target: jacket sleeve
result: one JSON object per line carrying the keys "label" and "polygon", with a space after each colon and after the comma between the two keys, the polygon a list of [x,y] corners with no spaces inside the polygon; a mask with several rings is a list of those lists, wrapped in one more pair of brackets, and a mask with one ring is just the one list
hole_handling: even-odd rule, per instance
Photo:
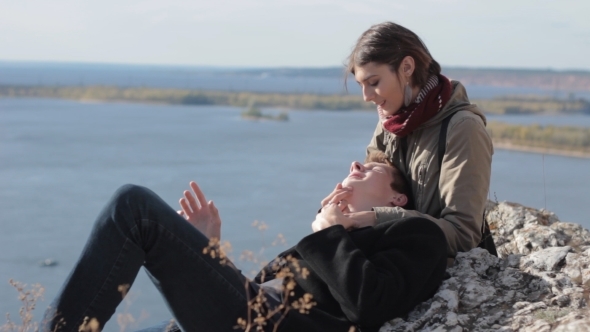
{"label": "jacket sleeve", "polygon": [[431,222],[422,218],[413,218],[396,223],[387,229],[386,234],[377,241],[373,252],[366,255],[356,246],[348,232],[340,225],[333,226],[309,235],[299,242],[296,249],[309,266],[328,286],[330,292],[338,303],[346,316],[351,322],[364,326],[380,326],[386,321],[405,314],[411,310],[414,306],[430,297],[438,287],[443,278],[446,266],[446,243],[444,235],[438,227]]}
{"label": "jacket sleeve", "polygon": [[477,246],[481,238],[481,232],[483,224],[483,214],[489,190],[493,149],[492,143],[481,119],[474,117],[464,117],[455,123],[451,121],[447,137],[447,146],[441,167],[439,185],[442,209],[440,219],[419,212],[396,207],[374,207],[377,223],[406,217],[417,216],[428,218],[441,227],[448,241],[448,251],[449,257],[455,257],[458,251],[467,251]]}

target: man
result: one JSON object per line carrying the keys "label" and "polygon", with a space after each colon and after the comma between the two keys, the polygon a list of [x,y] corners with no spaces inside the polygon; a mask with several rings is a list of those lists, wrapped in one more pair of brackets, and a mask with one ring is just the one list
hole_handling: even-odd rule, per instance
{"label": "man", "polygon": [[[433,294],[441,282],[445,269],[446,241],[442,232],[433,222],[423,218],[414,218],[357,229],[348,215],[361,212],[375,206],[405,204],[408,196],[393,189],[395,169],[389,165],[373,161],[365,164],[353,163],[348,177],[327,198],[312,225],[314,233],[305,237],[294,247],[284,252],[261,271],[254,282],[247,279],[230,263],[220,265],[219,256],[206,253],[213,238],[219,239],[221,220],[213,201],[208,201],[196,183],[191,182],[192,192],[186,191],[180,201],[182,211],[179,215],[156,195],[146,188],[128,185],[118,190],[99,216],[79,261],[46,314],[42,331],[77,331],[86,317],[95,319],[101,329],[121,300],[119,285],[131,285],[142,264],[166,300],[179,326],[185,331],[234,331],[236,325],[245,326],[253,321],[258,313],[275,313],[262,323],[265,331],[271,331],[278,324],[280,331],[348,331],[351,326],[358,326],[364,331],[376,331],[385,321],[404,314]],[[268,286],[268,281],[279,278],[284,287],[281,291]],[[253,308],[251,299],[258,299],[263,308]],[[285,304],[296,309],[285,312]]]}

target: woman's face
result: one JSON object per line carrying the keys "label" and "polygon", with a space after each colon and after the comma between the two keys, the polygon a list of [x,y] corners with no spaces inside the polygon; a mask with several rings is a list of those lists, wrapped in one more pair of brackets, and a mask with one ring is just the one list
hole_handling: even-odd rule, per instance
{"label": "woman's face", "polygon": [[390,116],[396,113],[403,105],[403,91],[405,83],[400,82],[397,73],[393,72],[387,64],[378,64],[371,62],[362,66],[356,66],[354,70],[355,74],[355,79],[362,89],[363,97],[366,102],[373,102],[386,116]]}

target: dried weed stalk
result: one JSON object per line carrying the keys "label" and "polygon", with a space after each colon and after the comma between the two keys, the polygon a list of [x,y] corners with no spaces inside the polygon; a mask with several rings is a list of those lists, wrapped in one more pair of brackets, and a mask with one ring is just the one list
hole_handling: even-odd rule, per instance
{"label": "dried weed stalk", "polygon": [[99,332],[101,331],[99,321],[95,318],[93,318],[85,317],[82,324],[80,326],[78,330],[80,332]]}
{"label": "dried weed stalk", "polygon": [[[246,293],[248,296],[248,306],[247,317],[241,317],[237,319],[236,329],[241,329],[246,332],[255,331],[263,331],[266,326],[272,325],[274,332],[278,330],[280,324],[290,310],[296,310],[303,314],[307,314],[316,303],[313,300],[313,294],[306,293],[297,298],[295,292],[296,283],[295,278],[299,276],[304,279],[309,275],[309,271],[306,267],[301,267],[298,260],[290,255],[274,260],[272,264],[272,270],[275,271],[275,278],[283,281],[280,287],[282,302],[275,306],[269,304],[264,290],[261,287],[254,298],[250,299],[248,290]],[[249,279],[244,283],[247,290],[249,287]]]}
{"label": "dried weed stalk", "polygon": [[[290,310],[296,310],[305,315],[315,304],[312,294],[307,293],[295,299],[296,275],[305,279],[310,273],[305,267],[300,267],[298,260],[290,255],[276,260],[272,263],[276,278],[283,280],[281,288],[283,302],[275,307],[270,307],[263,289],[259,289],[258,293],[253,299],[248,298],[248,316],[244,318],[238,318],[236,328],[242,328],[245,332],[262,331],[265,326],[273,323],[273,331],[277,331],[280,323]],[[19,292],[19,299],[23,304],[19,312],[22,324],[15,324],[7,313],[7,323],[0,327],[0,332],[39,332],[39,324],[33,321],[33,312],[38,301],[42,299],[44,288],[38,284],[32,285],[30,289],[26,289],[26,285],[12,280],[8,281]],[[118,285],[118,290],[124,299],[125,307],[123,313],[117,315],[117,320],[120,332],[126,331],[148,317],[147,313],[143,311],[137,320],[128,310],[137,297],[129,292],[130,284]],[[218,238],[211,238],[207,247],[203,248],[203,253],[219,261],[221,265],[232,264],[227,254],[232,251],[232,246],[228,241],[220,242]],[[239,260],[251,262],[264,267],[268,263],[260,258],[265,250],[264,245],[257,256],[253,251],[243,251]],[[100,322],[96,318],[85,317],[78,331],[83,332],[101,332]],[[278,234],[277,238],[272,242],[271,246],[286,245],[286,240],[282,234]],[[251,225],[263,233],[268,227],[264,222],[256,221]],[[172,330],[175,326],[175,320],[171,319],[165,331]],[[65,322],[60,321],[53,332],[58,332]],[[248,281],[244,287],[249,288]]]}
{"label": "dried weed stalk", "polygon": [[43,299],[44,288],[39,284],[34,284],[28,289],[27,285],[10,279],[9,282],[18,292],[18,298],[21,302],[22,306],[19,311],[21,323],[17,324],[11,320],[10,314],[6,313],[6,323],[0,327],[0,331],[5,332],[27,332],[31,331],[36,332],[40,330],[37,322],[33,321],[33,312],[37,304],[37,302]]}
{"label": "dried weed stalk", "polygon": [[130,328],[136,328],[138,324],[149,317],[149,316],[145,310],[142,310],[139,317],[134,317],[129,311],[130,308],[133,302],[134,303],[138,296],[139,295],[129,291],[130,285],[128,284],[118,285],[118,290],[122,295],[125,306],[123,312],[117,315],[117,321],[120,331],[121,332],[127,331],[129,327]]}
{"label": "dried weed stalk", "polygon": [[[125,307],[123,313],[117,314],[117,321],[120,332],[126,331],[130,328],[135,328],[142,321],[146,319],[149,315],[143,310],[138,318],[135,317],[128,311],[134,301],[136,300],[137,296],[129,291],[130,285],[128,284],[123,284],[118,286],[118,290],[122,295]],[[83,322],[80,326],[78,332],[101,332],[100,322],[95,318],[85,317]]]}
{"label": "dried weed stalk", "polygon": [[[260,288],[254,297],[250,298],[249,286],[250,280],[246,279],[244,286],[246,290],[248,307],[247,316],[238,318],[235,328],[244,330],[246,332],[263,331],[266,326],[273,326],[273,331],[277,331],[280,324],[290,310],[296,310],[303,314],[307,314],[312,307],[316,305],[311,294],[307,293],[297,298],[295,294],[296,277],[306,278],[309,274],[309,270],[301,266],[296,258],[290,255],[273,260],[272,266],[276,279],[282,280],[282,285],[280,286],[282,302],[276,306],[269,303],[264,290]],[[228,241],[220,244],[219,239],[211,238],[208,245],[203,249],[203,253],[218,260],[221,265],[232,264],[227,255],[232,249]],[[265,249],[264,244],[258,254],[247,250],[241,253],[240,260],[256,264],[262,267],[268,263],[261,259]],[[254,221],[251,226],[256,228],[262,233],[269,228],[264,222]],[[286,245],[285,237],[281,234],[272,242],[272,246]]]}
{"label": "dried weed stalk", "polygon": [[223,265],[227,264],[230,260],[227,254],[232,251],[232,247],[229,241],[220,242],[219,238],[212,237],[209,241],[208,246],[203,249],[203,254],[208,255],[214,259],[219,259],[219,263]]}

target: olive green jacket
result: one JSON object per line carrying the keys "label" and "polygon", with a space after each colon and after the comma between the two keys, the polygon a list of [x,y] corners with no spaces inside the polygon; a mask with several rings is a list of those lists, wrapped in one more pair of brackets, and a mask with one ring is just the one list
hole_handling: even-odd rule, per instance
{"label": "olive green jacket", "polygon": [[[402,155],[400,145],[401,138],[384,130],[380,121],[366,152],[377,150],[383,151],[396,167],[405,174],[410,183],[414,199],[415,210],[408,210],[398,207],[374,207],[377,223],[414,216],[426,217],[434,222],[443,230],[448,242],[449,265],[458,251],[467,251],[477,246],[481,238],[483,222],[483,214],[489,191],[493,146],[485,127],[486,122],[485,117],[475,104],[470,103],[463,85],[456,81],[452,81],[453,91],[451,98],[447,104],[437,115],[420,126],[407,136],[407,150],[406,159]],[[441,122],[449,115],[456,112],[448,124],[445,155],[439,168],[437,152]]]}

